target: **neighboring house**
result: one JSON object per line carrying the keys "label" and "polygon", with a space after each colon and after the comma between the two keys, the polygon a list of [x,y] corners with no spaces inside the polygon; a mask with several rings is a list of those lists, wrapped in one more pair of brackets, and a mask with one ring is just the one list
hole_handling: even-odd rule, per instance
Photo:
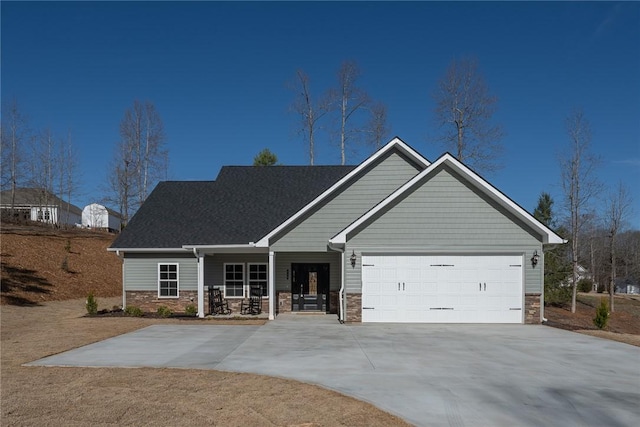
{"label": "neighboring house", "polygon": [[[69,204],[50,192],[40,188],[17,188],[15,192],[14,211],[14,216],[18,219],[44,222],[50,224],[74,226],[81,223],[82,215],[82,210],[75,205]],[[0,192],[0,209],[9,212],[11,208],[11,190]]]}
{"label": "neighboring house", "polygon": [[123,304],[153,310],[163,304],[182,311],[187,304],[197,304],[198,315],[205,316],[207,286],[219,286],[235,312],[250,286],[262,287],[264,307],[272,320],[279,312],[300,311],[336,313],[341,321],[360,322],[527,323],[540,323],[543,316],[543,244],[562,244],[563,239],[448,153],[431,163],[397,137],[357,166],[313,166],[223,167],[215,182],[160,182],[111,247],[123,260]]}
{"label": "neighboring house", "polygon": [[640,285],[637,281],[630,277],[624,278],[617,278],[615,284],[615,292],[617,293],[636,294],[640,294]]}
{"label": "neighboring house", "polygon": [[92,203],[84,208],[82,212],[82,226],[85,227],[95,229],[102,229],[112,231],[120,231],[121,228],[122,218],[121,214],[97,203]]}
{"label": "neighboring house", "polygon": [[[593,276],[588,269],[578,263],[576,273],[577,271],[577,283],[579,284],[584,279],[592,281],[592,291],[597,293],[599,284],[593,280]],[[567,287],[572,286],[573,282],[572,270],[568,275],[565,281],[562,282],[561,285]]]}

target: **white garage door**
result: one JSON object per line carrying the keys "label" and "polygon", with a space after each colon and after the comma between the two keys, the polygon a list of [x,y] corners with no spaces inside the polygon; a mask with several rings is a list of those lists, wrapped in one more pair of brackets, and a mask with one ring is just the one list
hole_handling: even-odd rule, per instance
{"label": "white garage door", "polygon": [[443,256],[396,255],[392,256],[362,256],[362,322],[457,323],[523,323],[523,299],[522,256]]}

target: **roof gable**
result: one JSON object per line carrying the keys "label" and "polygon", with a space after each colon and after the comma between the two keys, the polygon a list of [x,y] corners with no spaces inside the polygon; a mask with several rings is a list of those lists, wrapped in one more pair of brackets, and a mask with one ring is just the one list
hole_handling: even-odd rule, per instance
{"label": "roof gable", "polygon": [[255,246],[262,247],[268,247],[270,244],[270,239],[277,235],[300,219],[341,189],[358,176],[363,171],[377,161],[392,151],[397,150],[411,161],[415,162],[419,168],[425,168],[429,166],[429,161],[412,148],[405,143],[400,138],[396,137],[347,174],[325,191],[303,207],[293,215],[280,224],[257,242]]}
{"label": "roof gable", "polygon": [[450,167],[486,196],[497,203],[503,208],[541,235],[544,243],[560,244],[566,242],[562,238],[535,218],[516,203],[509,198],[455,158],[450,153],[446,153],[424,170],[368,212],[330,239],[329,243],[333,245],[344,245],[349,234],[357,229],[393,204],[398,203],[407,193],[412,191],[435,173],[443,165]]}

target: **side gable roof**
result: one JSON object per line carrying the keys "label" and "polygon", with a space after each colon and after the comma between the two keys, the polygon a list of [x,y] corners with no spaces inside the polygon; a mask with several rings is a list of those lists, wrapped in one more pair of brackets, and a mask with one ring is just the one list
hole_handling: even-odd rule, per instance
{"label": "side gable roof", "polygon": [[[42,188],[16,188],[15,195],[15,206],[44,207],[44,203],[47,202],[46,206],[58,206],[65,212],[69,207],[69,211],[77,215],[81,215],[82,211],[79,207],[68,203],[55,195]],[[1,205],[4,207],[8,207],[11,202],[11,190],[1,191],[0,195]]]}
{"label": "side gable roof", "polygon": [[345,245],[348,235],[373,217],[379,212],[399,200],[407,192],[411,191],[427,177],[434,174],[440,165],[446,164],[462,175],[477,188],[508,211],[539,232],[543,239],[543,243],[554,244],[567,243],[560,236],[536,219],[516,203],[462,163],[449,153],[445,153],[427,168],[409,181],[373,208],[329,240],[330,245]]}
{"label": "side gable roof", "polygon": [[355,166],[225,166],[221,170],[216,181],[204,181],[160,182],[112,245],[110,249],[180,249],[188,245],[236,245],[254,242],[284,221],[352,170]]}
{"label": "side gable roof", "polygon": [[268,247],[271,238],[276,235],[306,214],[333,194],[346,184],[363,170],[392,150],[398,150],[424,168],[429,166],[430,162],[398,137],[394,137],[391,141],[381,148],[359,165],[321,194],[307,204],[294,214],[274,228],[257,242],[255,246],[262,247]]}

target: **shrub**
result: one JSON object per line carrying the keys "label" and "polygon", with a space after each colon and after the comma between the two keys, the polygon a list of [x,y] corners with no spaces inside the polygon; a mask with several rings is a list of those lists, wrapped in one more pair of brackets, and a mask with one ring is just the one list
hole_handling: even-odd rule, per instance
{"label": "shrub", "polygon": [[577,284],[577,291],[580,292],[587,293],[592,291],[593,287],[593,282],[592,280],[587,278],[582,278],[584,279],[579,280]]}
{"label": "shrub", "polygon": [[65,256],[61,264],[61,269],[65,272],[70,272],[68,263],[68,259],[67,256]]}
{"label": "shrub", "polygon": [[71,251],[71,244],[70,239],[67,239],[66,243],[64,247],[65,251],[68,253],[72,252]]}
{"label": "shrub", "polygon": [[185,307],[185,311],[186,315],[191,316],[196,316],[197,314],[197,308],[195,305],[191,304],[190,304]]}
{"label": "shrub", "polygon": [[165,306],[159,306],[157,309],[157,314],[162,317],[167,318],[165,317],[169,317],[173,314],[172,310]]}
{"label": "shrub", "polygon": [[609,318],[609,314],[606,299],[601,299],[600,306],[596,310],[596,314],[593,320],[595,326],[600,329],[604,329],[607,325]]}
{"label": "shrub", "polygon": [[133,306],[127,306],[124,310],[125,314],[128,316],[138,317],[142,317],[144,313],[143,312],[139,307]]}
{"label": "shrub", "polygon": [[86,303],[86,308],[87,312],[89,315],[93,315],[97,314],[98,303],[94,296],[92,292],[90,292],[87,298]]}

